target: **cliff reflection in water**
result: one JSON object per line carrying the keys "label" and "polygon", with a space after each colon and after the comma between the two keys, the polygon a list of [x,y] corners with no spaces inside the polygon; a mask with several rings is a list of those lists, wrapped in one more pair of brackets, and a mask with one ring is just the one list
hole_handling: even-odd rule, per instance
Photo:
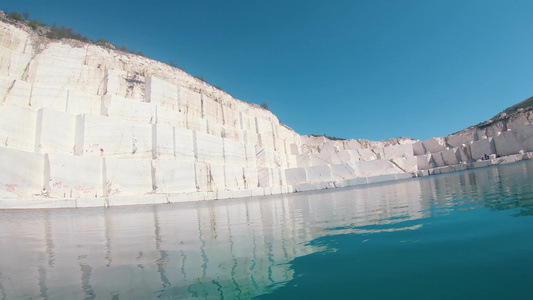
{"label": "cliff reflection in water", "polygon": [[[527,191],[522,185],[504,181],[532,178],[530,169],[524,163],[508,167],[518,169],[519,176],[508,174],[497,168],[349,189],[278,197],[124,208],[32,211],[1,211],[0,219],[0,297],[4,299],[40,297],[46,299],[69,298],[129,298],[178,297],[248,298],[263,294],[292,279],[294,274],[289,264],[294,258],[322,250],[306,243],[324,235],[373,230],[414,230],[423,225],[418,220],[455,209],[468,209],[470,204],[479,205],[480,196],[484,205],[495,209],[523,207],[527,213],[531,196],[521,204],[514,195],[531,193],[531,185]],[[506,185],[506,189],[498,189],[498,185]]]}

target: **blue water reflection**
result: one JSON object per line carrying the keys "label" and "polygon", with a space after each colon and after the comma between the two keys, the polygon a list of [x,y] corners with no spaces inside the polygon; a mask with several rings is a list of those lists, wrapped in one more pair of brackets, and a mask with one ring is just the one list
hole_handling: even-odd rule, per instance
{"label": "blue water reflection", "polygon": [[296,277],[270,294],[257,297],[261,299],[292,299],[298,297],[309,299],[529,299],[533,291],[530,281],[533,276],[533,218],[515,218],[531,215],[533,208],[533,163],[525,163],[423,179],[419,180],[421,195],[421,214],[414,218],[405,217],[391,217],[378,220],[374,224],[359,226],[352,224],[328,229],[329,234],[312,240],[308,245],[327,250],[296,258],[290,263]]}
{"label": "blue water reflection", "polygon": [[292,298],[320,299],[343,298],[519,298],[533,291],[526,279],[532,278],[533,224],[533,162],[524,162],[505,166],[357,188],[297,194],[266,198],[100,209],[25,211],[0,211],[0,299],[95,299],[205,298],[209,299]]}

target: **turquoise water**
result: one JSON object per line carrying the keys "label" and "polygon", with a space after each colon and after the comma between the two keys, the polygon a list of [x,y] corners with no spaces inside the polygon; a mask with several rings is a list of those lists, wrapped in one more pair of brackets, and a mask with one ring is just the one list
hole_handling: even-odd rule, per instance
{"label": "turquoise water", "polygon": [[370,186],[264,198],[101,209],[21,211],[0,211],[0,299],[263,299],[527,299],[533,294],[533,160],[509,165]]}

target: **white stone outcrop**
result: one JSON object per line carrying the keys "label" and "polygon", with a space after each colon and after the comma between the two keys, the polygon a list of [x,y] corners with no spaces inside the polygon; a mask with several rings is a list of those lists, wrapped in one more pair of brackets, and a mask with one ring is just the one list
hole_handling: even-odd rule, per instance
{"label": "white stone outcrop", "polygon": [[512,162],[524,159],[530,159],[533,155],[532,151],[533,147],[533,108],[521,109],[510,115],[503,113],[498,115],[494,119],[442,138],[434,138],[413,144],[413,151],[418,160],[418,175],[430,175],[481,167],[504,163]]}
{"label": "white stone outcrop", "polygon": [[[259,196],[355,185],[414,177],[422,171],[468,162],[493,154],[506,155],[533,150],[533,128],[528,117],[515,118],[512,122],[445,138],[435,138],[420,142],[405,137],[384,141],[352,140],[333,140],[325,137],[301,136],[280,122],[271,112],[256,105],[243,102],[178,69],[143,57],[71,40],[52,41],[36,35],[26,27],[0,22],[0,161],[3,167],[0,173],[0,199],[40,200],[51,205],[51,200],[73,199],[76,207],[178,202]],[[57,208],[67,202],[57,202]]]}

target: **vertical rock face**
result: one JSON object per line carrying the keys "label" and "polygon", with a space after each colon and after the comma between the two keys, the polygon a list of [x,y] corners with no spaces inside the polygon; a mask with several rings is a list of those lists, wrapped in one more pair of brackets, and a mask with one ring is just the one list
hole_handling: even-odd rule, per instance
{"label": "vertical rock face", "polygon": [[[406,137],[379,142],[360,140],[331,140],[324,137],[301,136],[280,122],[271,112],[256,105],[243,102],[178,69],[143,57],[71,40],[52,41],[38,36],[24,26],[0,22],[0,147],[2,166],[0,173],[0,199],[78,199],[76,206],[173,202],[267,195],[350,185],[411,177],[421,169],[450,164],[483,153],[513,153],[522,148],[531,149],[531,131],[527,128],[487,139],[458,136],[417,142]],[[524,141],[523,147],[505,146],[517,140]],[[466,135],[487,136],[489,129],[482,134],[470,132]],[[467,147],[459,145],[471,140],[477,141]],[[514,123],[529,123],[527,118]]]}
{"label": "vertical rock face", "polygon": [[384,142],[356,141],[333,141],[323,138],[301,136],[283,124],[269,111],[233,98],[228,94],[168,65],[142,57],[72,40],[51,41],[36,35],[26,27],[0,22],[0,148],[4,167],[0,179],[0,198],[40,198],[75,199],[104,198],[107,202],[114,197],[150,195],[149,202],[159,194],[163,202],[253,196],[348,185],[347,179],[416,172],[416,163],[413,159],[412,141],[407,139]]}

